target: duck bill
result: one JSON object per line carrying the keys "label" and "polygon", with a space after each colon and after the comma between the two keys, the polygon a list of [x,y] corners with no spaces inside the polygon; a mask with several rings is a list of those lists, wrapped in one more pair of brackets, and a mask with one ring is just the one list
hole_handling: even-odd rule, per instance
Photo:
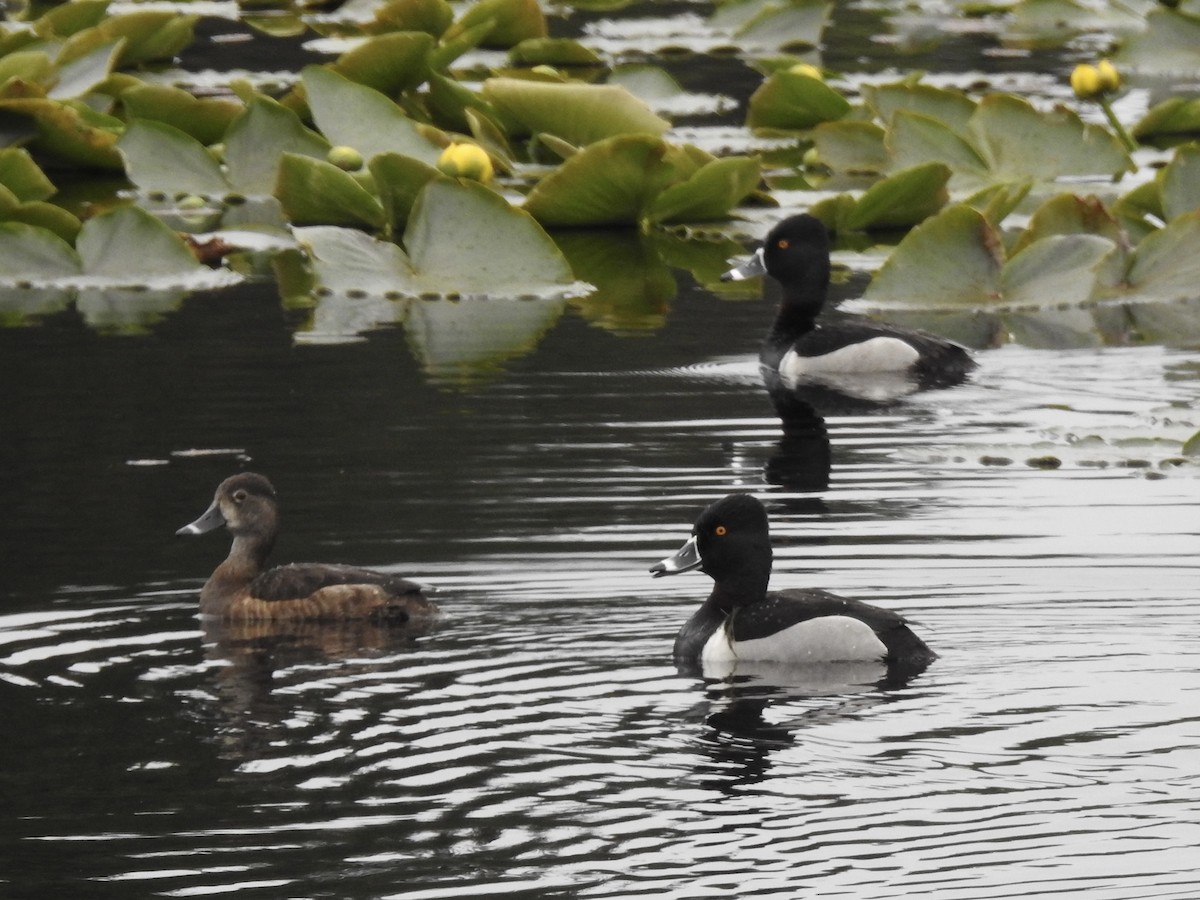
{"label": "duck bill", "polygon": [[702,561],[698,551],[695,536],[693,536],[673,555],[655,564],[649,570],[653,577],[659,577],[678,574],[699,568]]}
{"label": "duck bill", "polygon": [[762,250],[760,247],[747,262],[724,273],[721,277],[720,281],[739,281],[766,274],[766,269]]}
{"label": "duck bill", "polygon": [[216,529],[224,525],[225,521],[218,504],[215,500],[212,505],[197,519],[177,530],[176,535],[200,535]]}

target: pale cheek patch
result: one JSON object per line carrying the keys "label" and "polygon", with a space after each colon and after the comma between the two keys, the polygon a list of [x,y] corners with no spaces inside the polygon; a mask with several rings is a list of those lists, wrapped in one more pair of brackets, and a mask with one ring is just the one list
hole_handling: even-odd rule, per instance
{"label": "pale cheek patch", "polygon": [[727,663],[742,660],[789,662],[798,664],[849,661],[878,661],[886,656],[886,648],[869,626],[856,618],[845,616],[827,616],[799,623],[767,637],[731,643],[726,629],[720,628],[711,636],[700,655],[704,663]]}
{"label": "pale cheek patch", "polygon": [[790,350],[781,360],[779,370],[781,374],[796,376],[832,373],[904,371],[912,367],[919,359],[919,352],[905,341],[892,337],[876,337],[867,341],[845,347],[820,356],[803,357]]}

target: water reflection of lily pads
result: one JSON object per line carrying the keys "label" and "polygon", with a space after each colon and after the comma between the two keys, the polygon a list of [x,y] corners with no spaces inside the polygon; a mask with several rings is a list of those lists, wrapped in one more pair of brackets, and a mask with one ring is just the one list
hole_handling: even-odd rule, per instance
{"label": "water reflection of lily pads", "polygon": [[87,325],[102,333],[128,335],[148,334],[152,327],[180,307],[188,292],[184,290],[148,290],[124,288],[80,289],[75,301],[75,307]]}
{"label": "water reflection of lily pads", "polygon": [[461,299],[412,300],[405,308],[403,323],[409,345],[424,370],[439,381],[472,381],[496,372],[504,362],[529,353],[558,319],[567,305],[565,298],[543,297],[514,298],[508,297],[465,297]]}
{"label": "water reflection of lily pads", "polygon": [[596,286],[594,292],[571,303],[587,321],[604,329],[621,332],[639,332],[656,329],[664,323],[677,289],[674,273],[663,260],[654,241],[648,236],[634,230],[583,230],[559,231],[554,237],[578,277]]}

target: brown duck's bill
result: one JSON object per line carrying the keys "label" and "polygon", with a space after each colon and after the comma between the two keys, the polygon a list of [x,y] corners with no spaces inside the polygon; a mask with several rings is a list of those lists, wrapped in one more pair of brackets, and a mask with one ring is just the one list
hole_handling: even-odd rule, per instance
{"label": "brown duck's bill", "polygon": [[216,529],[224,525],[225,521],[218,504],[214,502],[199,518],[177,530],[176,535],[200,535]]}
{"label": "brown duck's bill", "polygon": [[720,281],[739,281],[766,274],[766,269],[762,250],[760,247],[747,262],[728,271],[721,275]]}
{"label": "brown duck's bill", "polygon": [[696,539],[694,535],[673,555],[655,564],[649,570],[653,577],[658,577],[683,573],[698,568],[702,562],[696,544]]}

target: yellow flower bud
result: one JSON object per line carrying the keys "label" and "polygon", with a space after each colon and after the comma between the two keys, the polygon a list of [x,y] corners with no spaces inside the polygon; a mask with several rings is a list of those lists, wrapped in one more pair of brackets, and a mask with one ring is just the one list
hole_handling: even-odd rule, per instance
{"label": "yellow flower bud", "polygon": [[1114,93],[1119,89],[1121,82],[1120,75],[1117,69],[1106,59],[1102,59],[1097,66],[1097,71],[1099,75],[1102,92],[1107,94]]}
{"label": "yellow flower bud", "polygon": [[823,76],[821,72],[817,67],[807,63],[798,63],[791,66],[788,70],[790,73],[802,75],[818,80],[823,80]]}
{"label": "yellow flower bud", "polygon": [[487,153],[477,145],[468,143],[455,143],[447,147],[440,155],[437,166],[441,172],[452,177],[463,177],[486,183],[493,177],[493,169],[491,161]]}
{"label": "yellow flower bud", "polygon": [[1094,100],[1104,93],[1101,81],[1101,75],[1096,67],[1089,64],[1080,64],[1075,67],[1070,77],[1070,84],[1076,96],[1084,100]]}
{"label": "yellow flower bud", "polygon": [[342,145],[331,147],[327,154],[327,161],[333,165],[347,172],[354,172],[362,168],[364,161],[362,155],[353,147]]}

